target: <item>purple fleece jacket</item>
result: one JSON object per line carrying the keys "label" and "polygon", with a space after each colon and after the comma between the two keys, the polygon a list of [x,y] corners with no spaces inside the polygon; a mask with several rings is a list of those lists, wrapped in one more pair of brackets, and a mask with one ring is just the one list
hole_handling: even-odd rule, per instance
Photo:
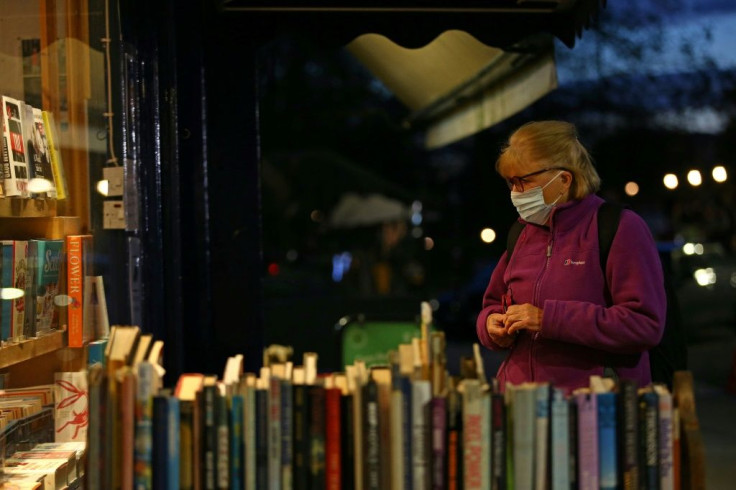
{"label": "purple fleece jacket", "polygon": [[[600,266],[596,212],[603,201],[599,196],[591,195],[581,200],[564,203],[553,209],[548,227],[529,224],[522,230],[509,263],[504,254],[492,274],[476,324],[477,334],[482,345],[495,350],[503,350],[489,338],[485,325],[489,314],[502,312],[500,297],[510,290],[513,304],[530,303],[544,310],[540,332],[521,331],[496,375],[502,389],[508,381],[515,384],[527,381],[550,382],[568,391],[588,385],[590,375],[603,375],[604,366],[614,368],[620,378],[632,378],[642,385],[651,382],[648,349],[658,344],[663,333],[666,310],[666,301],[661,265],[653,238],[645,222],[631,210],[623,210],[619,226],[611,247],[604,277]],[[605,282],[609,285],[613,306],[606,307]]]}

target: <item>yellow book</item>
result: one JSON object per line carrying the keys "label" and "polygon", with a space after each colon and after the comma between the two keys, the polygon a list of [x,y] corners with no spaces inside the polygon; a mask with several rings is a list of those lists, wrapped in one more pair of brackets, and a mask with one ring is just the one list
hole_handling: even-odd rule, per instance
{"label": "yellow book", "polygon": [[46,132],[46,137],[49,148],[50,157],[53,176],[56,189],[56,199],[61,200],[66,199],[68,194],[62,158],[60,150],[58,146],[59,144],[58,134],[53,115],[51,112],[43,111],[42,114]]}

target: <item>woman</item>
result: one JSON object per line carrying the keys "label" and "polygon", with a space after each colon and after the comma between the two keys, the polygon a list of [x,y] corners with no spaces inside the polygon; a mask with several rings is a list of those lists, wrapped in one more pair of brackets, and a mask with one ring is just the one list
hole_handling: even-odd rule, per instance
{"label": "woman", "polygon": [[[515,384],[527,381],[548,382],[569,392],[578,387],[588,386],[590,376],[613,372],[620,377],[634,379],[642,386],[651,382],[648,349],[658,344],[663,332],[666,306],[662,269],[654,241],[645,222],[631,210],[624,209],[610,251],[604,275],[600,265],[596,213],[603,200],[594,194],[600,188],[600,180],[587,151],[578,140],[574,125],[559,121],[530,122],[514,132],[496,162],[496,169],[510,187],[511,199],[525,224],[509,260],[504,254],[491,276],[477,321],[477,334],[481,343],[492,350],[510,350],[496,375],[502,389],[508,381]],[[612,301],[607,306],[606,289]]]}

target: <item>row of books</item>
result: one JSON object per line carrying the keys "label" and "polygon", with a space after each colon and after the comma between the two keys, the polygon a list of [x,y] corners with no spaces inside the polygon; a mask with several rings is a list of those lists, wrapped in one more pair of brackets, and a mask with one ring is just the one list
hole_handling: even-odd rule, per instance
{"label": "row of books", "polygon": [[2,105],[2,127],[0,143],[2,157],[0,169],[0,197],[8,197],[66,199],[67,191],[59,145],[58,133],[52,113],[32,106],[20,100],[2,94],[0,98]]}
{"label": "row of books", "polygon": [[[289,358],[274,360],[267,356],[259,373],[243,373],[242,355],[229,358],[222,377],[198,373],[182,374],[174,388],[163,388],[156,363],[137,354],[136,339],[124,341],[128,349],[115,349],[115,332],[107,361],[90,367],[90,401],[89,450],[99,464],[87,472],[94,489],[130,485],[203,489],[236,488],[352,488],[359,489],[408,488],[525,489],[690,488],[696,461],[702,454],[694,407],[691,403],[692,380],[688,372],[678,372],[673,393],[661,384],[639,387],[629,381],[592,377],[590,387],[569,394],[547,383],[508,384],[503,391],[483,373],[479,347],[475,344],[473,355],[463,359],[460,376],[449,376],[445,365],[443,332],[432,332],[392,351],[387,364],[367,367],[361,360],[339,372],[319,373],[316,353],[306,353],[298,366]],[[689,451],[679,449],[686,440]]]}
{"label": "row of books", "polygon": [[73,490],[85,488],[84,483],[84,474],[86,463],[86,442],[49,442],[36,444],[28,450],[13,452],[4,462],[3,472],[0,478],[0,489],[37,490]]}
{"label": "row of books", "polygon": [[0,288],[1,293],[0,320],[0,341],[4,343],[21,341],[61,328],[67,329],[69,347],[81,347],[92,339],[106,337],[108,333],[106,305],[102,277],[93,275],[92,235],[70,235],[62,240],[32,239],[28,240],[0,240]]}

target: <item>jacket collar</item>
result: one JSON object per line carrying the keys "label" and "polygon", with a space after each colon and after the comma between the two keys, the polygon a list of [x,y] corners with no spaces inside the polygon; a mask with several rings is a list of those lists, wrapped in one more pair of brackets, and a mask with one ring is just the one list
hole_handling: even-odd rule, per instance
{"label": "jacket collar", "polygon": [[[572,200],[556,206],[552,210],[550,217],[548,226],[540,226],[543,228],[560,232],[564,232],[572,228],[579,223],[596,210],[605,201],[597,195],[591,194],[579,200]],[[530,223],[520,220],[526,224]]]}

